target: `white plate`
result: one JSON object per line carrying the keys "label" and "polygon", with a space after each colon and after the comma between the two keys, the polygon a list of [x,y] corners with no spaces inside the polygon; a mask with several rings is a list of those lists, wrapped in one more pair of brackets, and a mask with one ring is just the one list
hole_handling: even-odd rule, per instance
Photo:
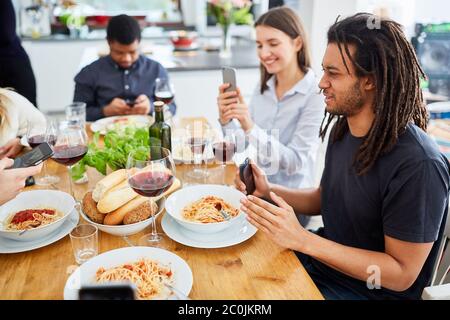
{"label": "white plate", "polygon": [[96,121],[91,124],[91,131],[95,132],[99,132],[103,135],[107,133],[108,126],[113,125],[115,122],[120,123],[121,120],[125,121],[122,125],[126,126],[134,124],[140,126],[148,126],[151,122],[150,117],[141,115],[131,115],[127,116],[115,116],[103,118]]}
{"label": "white plate", "polygon": [[245,215],[241,216],[234,226],[215,234],[198,234],[184,228],[173,219],[170,215],[165,213],[161,221],[162,228],[167,236],[173,240],[184,245],[197,248],[220,248],[227,247],[239,244],[251,238],[257,231],[256,227],[247,222]]}
{"label": "white plate", "polygon": [[43,247],[53,243],[65,237],[78,223],[79,219],[79,214],[74,209],[68,218],[60,228],[53,233],[44,238],[39,240],[26,242],[16,241],[0,237],[0,254],[9,253],[15,253],[29,251]]}
{"label": "white plate", "polygon": [[80,287],[84,285],[91,285],[95,284],[95,274],[100,267],[108,268],[118,266],[122,264],[134,262],[142,258],[148,258],[157,261],[162,264],[170,267],[173,272],[173,283],[171,285],[187,296],[188,296],[191,290],[193,282],[192,272],[188,264],[181,258],[173,253],[162,249],[150,247],[127,247],[106,252],[95,257],[89,260],[76,269],[74,273],[68,278],[64,290],[64,300],[77,300]]}

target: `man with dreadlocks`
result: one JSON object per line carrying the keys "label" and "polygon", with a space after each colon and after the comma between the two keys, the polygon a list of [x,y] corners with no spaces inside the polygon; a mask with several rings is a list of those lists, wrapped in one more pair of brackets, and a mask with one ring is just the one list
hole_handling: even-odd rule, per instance
{"label": "man with dreadlocks", "polygon": [[[442,236],[447,217],[449,184],[449,164],[436,145],[425,133],[427,117],[418,80],[424,76],[416,57],[399,24],[393,21],[376,17],[370,14],[357,14],[334,24],[328,31],[328,44],[323,60],[324,74],[319,85],[324,94],[327,107],[320,135],[324,137],[330,124],[334,123],[329,139],[321,185],[318,189],[294,190],[270,184],[260,169],[253,164],[256,191],[242,202],[242,208],[248,215],[248,220],[280,246],[295,250],[303,264],[324,296],[331,299],[419,299],[424,287],[429,285],[434,263],[437,257],[438,243]],[[294,211],[312,215],[321,214],[325,226],[315,233],[307,231],[297,222]],[[245,192],[245,186],[237,175],[236,186]],[[271,198],[277,205],[273,205],[259,198]],[[374,20],[380,27],[372,28]]]}

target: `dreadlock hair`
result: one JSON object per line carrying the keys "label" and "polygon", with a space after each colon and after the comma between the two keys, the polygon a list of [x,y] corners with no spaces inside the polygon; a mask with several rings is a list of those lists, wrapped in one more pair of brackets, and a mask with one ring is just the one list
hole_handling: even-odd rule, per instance
{"label": "dreadlock hair", "polygon": [[[349,73],[349,69],[344,59],[344,51],[355,67],[357,77],[371,75],[374,79],[376,91],[373,107],[375,118],[369,131],[355,155],[354,164],[358,175],[363,175],[369,171],[379,157],[389,152],[397,142],[398,138],[406,129],[408,123],[413,122],[425,132],[428,118],[420,86],[420,77],[425,78],[425,74],[420,66],[413,48],[406,38],[400,24],[368,13],[359,13],[337,22],[330,27],[327,35],[329,43],[337,44],[345,66]],[[325,112],[320,131],[320,136],[323,140],[332,120],[337,120],[330,135],[331,141],[340,140],[349,129],[345,116],[332,115]],[[353,57],[350,53],[348,45],[354,45],[356,49]],[[373,28],[369,23],[377,21],[377,27]]]}

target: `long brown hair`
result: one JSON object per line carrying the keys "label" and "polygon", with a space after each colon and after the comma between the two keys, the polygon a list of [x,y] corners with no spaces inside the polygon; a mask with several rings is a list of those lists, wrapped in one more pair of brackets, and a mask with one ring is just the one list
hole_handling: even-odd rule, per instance
{"label": "long brown hair", "polygon": [[[258,26],[268,26],[279,30],[285,33],[292,39],[301,38],[303,43],[302,47],[297,54],[297,60],[299,68],[302,72],[306,73],[311,66],[311,61],[308,41],[303,24],[297,14],[291,9],[285,6],[274,8],[263,14],[255,23],[255,28]],[[268,89],[267,82],[271,75],[267,71],[262,64],[260,64],[261,78],[261,88],[260,90],[261,94]]]}
{"label": "long brown hair", "polygon": [[[334,43],[338,45],[341,56],[348,71],[348,67],[343,56],[344,51],[355,67],[357,77],[370,75],[374,78],[376,91],[373,109],[375,116],[374,122],[355,156],[354,163],[358,175],[362,175],[368,172],[379,157],[389,152],[397,142],[398,136],[405,132],[408,123],[413,122],[425,132],[428,118],[420,86],[420,77],[425,78],[425,74],[420,66],[412,45],[407,40],[400,24],[368,13],[360,13],[335,23],[329,28],[328,35],[328,43]],[[320,135],[323,139],[332,120],[338,119],[330,135],[330,141],[340,140],[349,129],[346,116],[332,115],[326,112],[322,123]],[[348,45],[353,45],[357,48],[354,57],[350,54]],[[379,27],[368,28],[371,21],[379,22]]]}

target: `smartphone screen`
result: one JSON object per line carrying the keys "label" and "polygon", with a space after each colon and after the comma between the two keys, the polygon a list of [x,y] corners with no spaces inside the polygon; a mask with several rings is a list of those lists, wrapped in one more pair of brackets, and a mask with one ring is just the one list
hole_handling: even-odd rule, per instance
{"label": "smartphone screen", "polygon": [[15,158],[13,166],[10,168],[24,168],[37,165],[49,158],[53,155],[53,151],[48,143],[45,142],[40,144],[32,150],[19,157]]}
{"label": "smartphone screen", "polygon": [[231,85],[225,91],[225,92],[232,91],[236,91],[237,86],[236,81],[236,70],[233,68],[227,67],[223,67],[222,70],[223,79],[223,83],[228,83]]}

